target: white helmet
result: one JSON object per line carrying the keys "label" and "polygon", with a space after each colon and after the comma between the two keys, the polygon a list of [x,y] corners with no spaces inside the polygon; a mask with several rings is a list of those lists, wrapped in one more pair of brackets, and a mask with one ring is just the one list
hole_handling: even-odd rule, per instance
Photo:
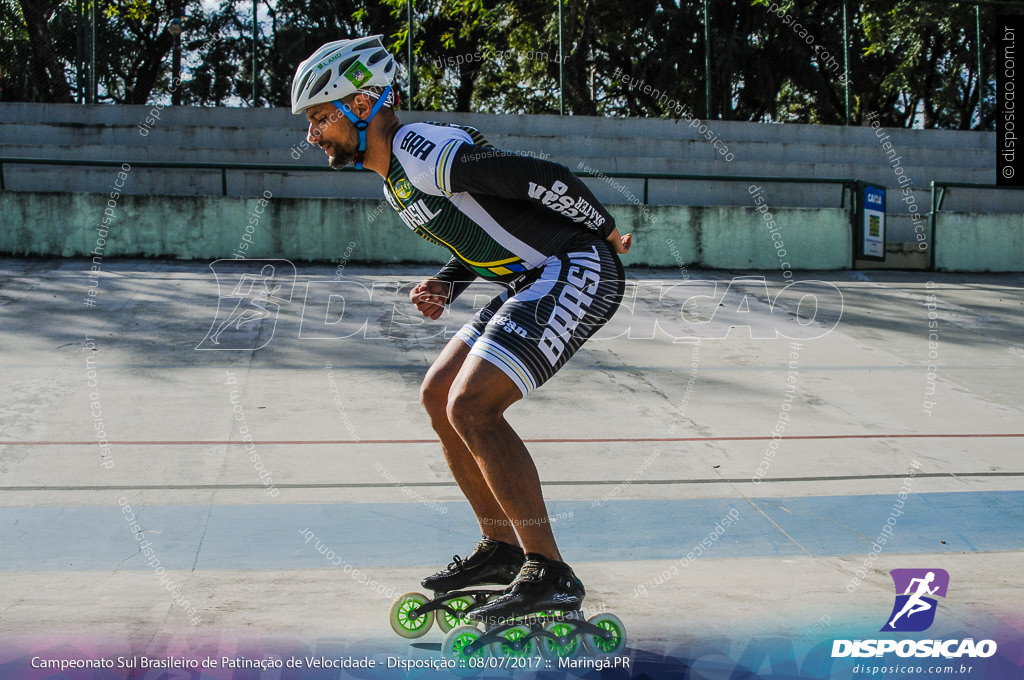
{"label": "white helmet", "polygon": [[299,65],[294,76],[291,90],[292,112],[300,115],[305,109],[322,103],[333,102],[367,87],[391,85],[399,69],[393,56],[384,48],[381,34],[357,39],[335,41],[325,44]]}

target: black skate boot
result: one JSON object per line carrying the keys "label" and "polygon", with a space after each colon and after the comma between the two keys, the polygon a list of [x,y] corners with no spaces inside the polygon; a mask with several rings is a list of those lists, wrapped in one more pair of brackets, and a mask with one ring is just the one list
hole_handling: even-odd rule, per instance
{"label": "black skate boot", "polygon": [[567,564],[547,559],[535,554],[528,554],[520,572],[501,596],[467,612],[467,617],[475,621],[491,624],[496,624],[506,620],[552,610],[567,612],[581,610],[586,589]]}
{"label": "black skate boot", "polygon": [[524,553],[520,547],[500,541],[482,537],[473,553],[464,560],[455,554],[448,568],[425,578],[421,582],[422,586],[438,593],[445,593],[477,585],[507,585],[513,581],[525,561]]}

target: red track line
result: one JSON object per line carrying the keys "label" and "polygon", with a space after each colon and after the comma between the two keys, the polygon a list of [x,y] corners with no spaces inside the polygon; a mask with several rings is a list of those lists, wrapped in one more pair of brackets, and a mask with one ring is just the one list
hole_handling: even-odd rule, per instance
{"label": "red track line", "polygon": [[[743,441],[764,441],[774,439],[770,436],[726,436],[719,437],[645,438],[551,438],[525,439],[525,443],[609,443],[676,442]],[[795,435],[781,437],[786,440],[880,439],[971,438],[1023,438],[1024,433],[969,433],[911,434],[898,434]],[[257,441],[252,443],[256,445],[324,445],[347,444],[428,444],[437,443],[436,439],[382,439],[378,440],[303,440]],[[247,443],[242,441],[206,440],[184,441],[140,441],[110,441],[108,445],[139,446],[158,446],[241,445]],[[96,440],[86,441],[0,441],[0,445],[19,446],[76,446],[97,444]]]}

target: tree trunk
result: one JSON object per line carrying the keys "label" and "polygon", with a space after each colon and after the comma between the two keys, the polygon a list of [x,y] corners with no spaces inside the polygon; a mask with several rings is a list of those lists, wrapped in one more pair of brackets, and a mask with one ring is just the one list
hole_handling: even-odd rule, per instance
{"label": "tree trunk", "polygon": [[32,57],[32,68],[38,90],[43,100],[68,103],[73,101],[69,85],[64,76],[64,70],[53,49],[53,43],[45,17],[51,10],[54,3],[37,0],[19,0],[29,35]]}
{"label": "tree trunk", "polygon": [[[173,46],[173,37],[165,28],[152,43],[152,48],[145,51],[143,61],[135,72],[136,74],[135,80],[126,94],[126,103],[143,105],[147,103],[158,79],[166,58]],[[182,86],[179,82],[178,87]]]}

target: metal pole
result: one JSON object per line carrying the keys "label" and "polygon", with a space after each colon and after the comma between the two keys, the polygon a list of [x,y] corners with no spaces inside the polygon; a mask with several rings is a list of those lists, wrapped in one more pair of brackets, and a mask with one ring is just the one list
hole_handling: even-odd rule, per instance
{"label": "metal pole", "polygon": [[845,108],[844,119],[844,125],[850,125],[850,89],[849,66],[849,45],[848,22],[848,0],[843,0],[843,36],[844,58],[844,75],[846,76],[844,82],[844,104]]}
{"label": "metal pole", "polygon": [[97,103],[98,93],[98,86],[96,72],[96,0],[88,0],[89,14],[89,40],[88,38],[89,52],[88,83],[88,103],[93,104]]}
{"label": "metal pole", "polygon": [[253,0],[252,38],[252,93],[252,106],[257,107],[257,85],[258,81],[257,74],[257,8],[258,0]]}
{"label": "metal pole", "polygon": [[979,104],[978,108],[979,112],[979,129],[983,123],[985,82],[983,76],[983,65],[982,40],[980,22],[980,6],[975,4],[976,26],[976,46],[978,61],[978,84]]}
{"label": "metal pole", "polygon": [[180,81],[177,86],[174,85],[175,79],[180,79],[181,71],[181,60],[180,37],[182,26],[180,21],[181,11],[181,4],[180,0],[172,0],[171,5],[171,22],[168,30],[173,34],[172,59],[172,70],[171,74],[172,82],[172,105],[177,106],[181,104],[180,91]]}
{"label": "metal pole", "polygon": [[565,115],[564,102],[564,70],[563,47],[563,12],[562,10],[563,0],[557,0],[558,4],[558,40],[559,62],[559,103],[560,115]]}
{"label": "metal pole", "polygon": [[929,218],[930,231],[928,244],[929,250],[928,259],[929,257],[928,271],[934,271],[935,267],[935,235],[937,220],[937,216],[938,202],[936,196],[936,185],[934,180],[930,181],[931,207]]}
{"label": "metal pole", "polygon": [[703,0],[704,35],[705,51],[705,95],[706,99],[705,114],[705,119],[710,121],[711,115],[711,69],[710,65],[711,57],[710,34],[710,28],[709,5],[708,0]]}
{"label": "metal pole", "polygon": [[413,101],[414,72],[413,53],[413,0],[407,0],[407,41],[408,53],[409,75],[409,94],[407,106],[407,110],[412,111]]}
{"label": "metal pole", "polygon": [[96,71],[95,63],[96,59],[95,36],[95,0],[76,0],[76,46],[77,96],[80,103],[85,104],[95,104],[97,96]]}
{"label": "metal pole", "polygon": [[84,22],[85,20],[85,8],[83,0],[76,0],[76,60],[77,82],[77,96],[80,103],[86,103],[86,80],[85,67],[86,59],[85,30]]}

